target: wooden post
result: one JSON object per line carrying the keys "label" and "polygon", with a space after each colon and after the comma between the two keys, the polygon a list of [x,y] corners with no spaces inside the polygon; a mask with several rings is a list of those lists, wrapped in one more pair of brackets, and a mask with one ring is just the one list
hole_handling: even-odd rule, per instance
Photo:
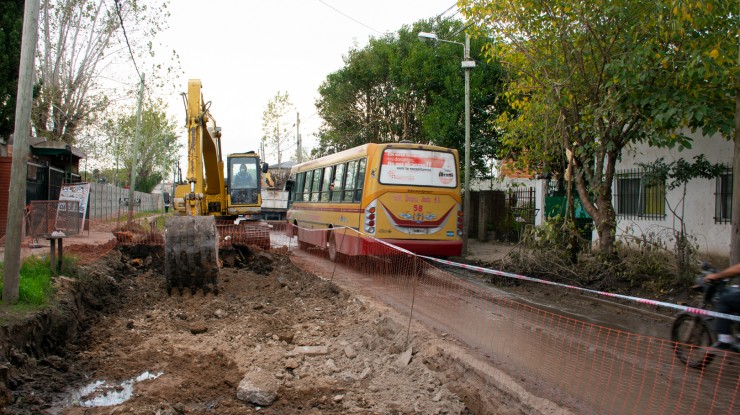
{"label": "wooden post", "polygon": [[56,239],[52,238],[49,239],[50,243],[50,266],[52,273],[52,274],[56,275],[56,260],[55,256],[56,248]]}
{"label": "wooden post", "polygon": [[34,58],[38,34],[38,20],[40,0],[26,0],[25,3],[19,74],[16,104],[10,188],[14,190],[9,195],[4,264],[4,270],[2,300],[7,304],[17,303],[19,296],[20,248],[22,236],[22,225],[26,193],[27,157],[29,150],[28,138],[31,129],[30,118],[32,103],[32,95],[34,67]]}
{"label": "wooden post", "polygon": [[61,273],[62,269],[63,261],[63,238],[58,239],[58,245],[57,266],[57,273]]}

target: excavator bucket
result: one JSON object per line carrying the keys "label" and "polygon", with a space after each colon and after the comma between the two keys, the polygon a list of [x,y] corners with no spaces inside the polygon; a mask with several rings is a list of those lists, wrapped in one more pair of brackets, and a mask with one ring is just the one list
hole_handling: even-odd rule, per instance
{"label": "excavator bucket", "polygon": [[165,271],[167,291],[170,295],[173,288],[177,288],[182,296],[184,289],[189,287],[193,295],[199,287],[205,295],[209,290],[218,295],[218,278],[219,274],[218,261],[218,237],[214,216],[173,216],[166,219],[165,234]]}

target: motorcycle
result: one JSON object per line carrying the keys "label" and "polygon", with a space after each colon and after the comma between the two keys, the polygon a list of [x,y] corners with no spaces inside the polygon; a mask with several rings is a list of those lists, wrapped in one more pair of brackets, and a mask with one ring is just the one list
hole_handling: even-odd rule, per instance
{"label": "motorcycle", "polygon": [[[671,340],[676,343],[674,351],[678,359],[689,367],[702,369],[711,363],[715,355],[710,346],[717,341],[717,334],[715,330],[715,317],[703,316],[687,312],[682,312],[676,316],[671,329]],[[737,285],[730,285],[730,279],[705,282],[703,277],[719,271],[707,264],[702,264],[702,271],[697,277],[696,284],[692,289],[703,294],[701,309],[714,310],[719,297],[723,294],[740,289]],[[732,334],[740,341],[740,322],[732,321]]]}

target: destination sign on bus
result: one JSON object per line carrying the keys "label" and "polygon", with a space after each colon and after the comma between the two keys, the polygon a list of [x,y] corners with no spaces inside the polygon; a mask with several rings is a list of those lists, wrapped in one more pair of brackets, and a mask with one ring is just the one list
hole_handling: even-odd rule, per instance
{"label": "destination sign on bus", "polygon": [[388,149],[383,153],[379,178],[381,183],[386,184],[411,185],[453,188],[457,186],[456,163],[452,153],[412,149]]}

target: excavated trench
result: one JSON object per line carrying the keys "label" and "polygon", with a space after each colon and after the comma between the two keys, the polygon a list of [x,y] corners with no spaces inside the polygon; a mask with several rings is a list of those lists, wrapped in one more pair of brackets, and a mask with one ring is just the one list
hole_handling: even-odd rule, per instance
{"label": "excavated trench", "polygon": [[[462,349],[451,350],[427,332],[414,331],[407,342],[405,323],[398,321],[392,312],[368,299],[356,297],[337,286],[300,270],[291,263],[288,255],[232,248],[221,251],[220,295],[166,295],[163,273],[163,251],[157,247],[134,246],[115,250],[97,262],[81,268],[79,278],[57,277],[54,301],[41,312],[21,315],[4,311],[0,333],[0,406],[5,414],[210,413],[384,414],[388,413],[505,414],[538,413],[538,409],[493,379],[499,376],[467,357]],[[250,373],[267,373],[276,395],[268,406],[237,398],[237,391]],[[304,354],[305,347],[319,351]]]}

